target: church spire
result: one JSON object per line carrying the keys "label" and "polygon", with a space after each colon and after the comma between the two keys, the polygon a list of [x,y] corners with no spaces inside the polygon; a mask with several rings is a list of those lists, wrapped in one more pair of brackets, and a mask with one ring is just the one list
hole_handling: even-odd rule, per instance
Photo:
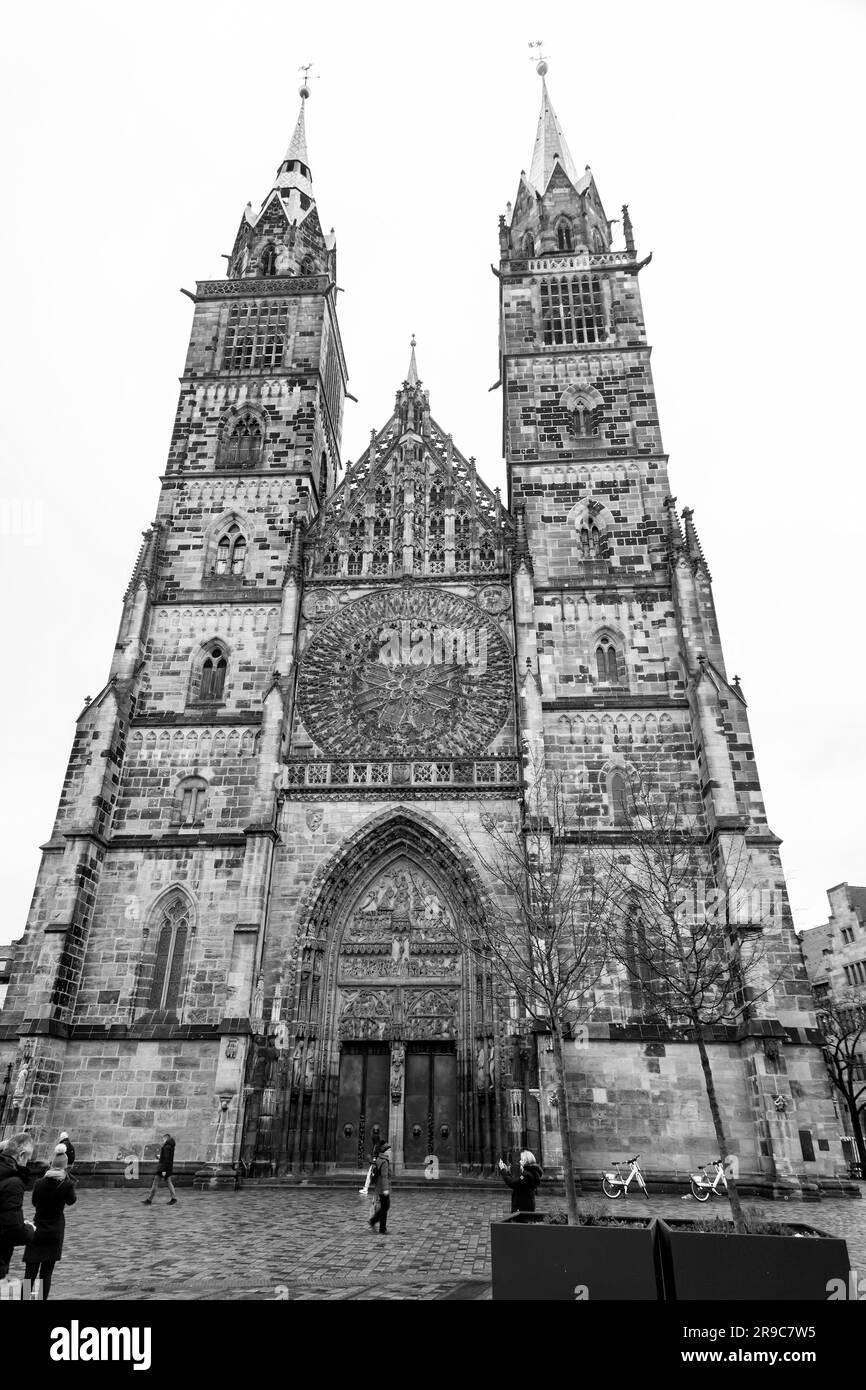
{"label": "church spire", "polygon": [[529,181],[540,195],[545,192],[557,161],[574,186],[578,184],[578,174],[547,89],[546,80],[547,64],[542,60],[536,67],[542,79],[542,101],[529,176]]}
{"label": "church spire", "polygon": [[305,122],[305,109],[309,94],[309,88],[304,84],[300,89],[301,103],[296,125],[284,158],[279,167],[273,187],[285,198],[293,188],[310,199],[313,199],[312,180],[307,149]]}
{"label": "church spire", "polygon": [[416,340],[413,333],[410,344],[411,352],[407,381],[410,386],[417,386],[419,382],[415,350],[416,346]]}

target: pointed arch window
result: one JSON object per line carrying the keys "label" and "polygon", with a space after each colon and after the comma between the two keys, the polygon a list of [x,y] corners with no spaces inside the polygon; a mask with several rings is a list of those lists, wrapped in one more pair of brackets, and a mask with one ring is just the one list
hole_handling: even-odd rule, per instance
{"label": "pointed arch window", "polygon": [[363,519],[354,518],[349,525],[349,535],[350,541],[355,542],[362,540],[365,534],[365,523]]}
{"label": "pointed arch window", "polygon": [[651,943],[637,904],[633,903],[629,909],[625,927],[625,962],[632,1010],[641,1017],[656,1016],[665,1011],[667,994],[653,965]]}
{"label": "pointed arch window", "polygon": [[276,248],[273,242],[268,242],[262,251],[260,259],[260,272],[262,276],[270,277],[275,275],[276,269]]}
{"label": "pointed arch window", "polygon": [[221,645],[215,644],[205,655],[201,663],[198,698],[203,701],[222,701],[224,694],[228,663],[226,651]]}
{"label": "pointed arch window", "polygon": [[493,546],[488,543],[481,546],[479,557],[479,567],[483,570],[488,571],[494,569],[496,559],[495,550]]}
{"label": "pointed arch window", "polygon": [[526,233],[523,238],[522,247],[522,253],[524,257],[529,258],[534,257],[534,240],[531,233]]}
{"label": "pointed arch window", "polygon": [[374,575],[387,575],[389,567],[389,559],[387,550],[381,547],[374,552],[372,568]]}
{"label": "pointed arch window", "polygon": [[390,536],[390,516],[385,512],[381,512],[374,518],[373,529],[373,536],[376,541],[387,541]]}
{"label": "pointed arch window", "polygon": [[376,508],[390,508],[392,500],[392,495],[391,488],[387,486],[376,488],[375,499]]}
{"label": "pointed arch window", "polygon": [[602,636],[596,645],[595,654],[596,671],[598,682],[604,684],[619,684],[619,679],[618,655],[616,646],[608,636]]}
{"label": "pointed arch window", "polygon": [[238,523],[232,523],[223,533],[218,541],[212,573],[216,575],[239,577],[243,575],[247,549],[246,538]]}
{"label": "pointed arch window", "polygon": [[362,573],[363,565],[363,551],[359,548],[355,548],[348,553],[348,560],[347,573],[352,576],[357,576]]}
{"label": "pointed arch window", "polygon": [[338,575],[339,571],[340,559],[339,554],[336,549],[332,547],[325,554],[322,564],[322,572],[324,576],[332,577]]}
{"label": "pointed arch window", "polygon": [[222,468],[249,468],[257,466],[261,458],[263,443],[263,432],[261,422],[252,412],[244,412],[230,427],[223,440],[219,463]]}
{"label": "pointed arch window", "polygon": [[461,546],[455,550],[455,568],[457,572],[463,573],[470,571],[471,561],[469,548]]}
{"label": "pointed arch window", "polygon": [[429,572],[432,574],[442,574],[445,570],[445,555],[444,550],[440,547],[436,547],[431,550],[429,558]]}
{"label": "pointed arch window", "polygon": [[147,1003],[149,1010],[177,1010],[181,1000],[184,963],[188,938],[191,927],[191,905],[183,894],[177,893],[169,899],[159,916],[153,972]]}
{"label": "pointed arch window", "polygon": [[558,222],[556,230],[558,249],[562,251],[573,251],[573,235],[572,226],[568,219],[563,218]]}

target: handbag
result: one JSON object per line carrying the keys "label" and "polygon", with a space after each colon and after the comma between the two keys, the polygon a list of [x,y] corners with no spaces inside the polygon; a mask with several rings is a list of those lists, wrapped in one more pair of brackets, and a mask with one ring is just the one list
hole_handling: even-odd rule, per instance
{"label": "handbag", "polygon": [[372,1196],[370,1201],[369,1218],[371,1221],[380,1215],[381,1205],[379,1194],[377,1193]]}

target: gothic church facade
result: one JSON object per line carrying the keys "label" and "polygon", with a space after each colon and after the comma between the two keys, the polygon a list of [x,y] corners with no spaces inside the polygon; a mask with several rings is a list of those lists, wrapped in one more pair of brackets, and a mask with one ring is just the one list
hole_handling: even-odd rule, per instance
{"label": "gothic church facade", "polygon": [[[173,438],[159,503],[128,587],[107,685],[80,713],[66,780],[0,1022],[0,1062],[11,1071],[1,1124],[48,1137],[61,1125],[75,1135],[80,1162],[108,1166],[130,1152],[145,1156],[160,1130],[176,1135],[178,1164],[227,1170],[240,1158],[259,1174],[334,1173],[362,1167],[374,1138],[390,1135],[397,1169],[489,1173],[502,1149],[529,1141],[549,1169],[560,1160],[549,1057],[543,1032],[518,1028],[490,967],[472,948],[476,924],[502,891],[472,859],[492,816],[513,812],[525,790],[532,749],[584,795],[597,836],[628,849],[622,792],[630,777],[686,778],[700,832],[720,876],[745,849],[755,883],[785,895],[777,839],[767,827],[741,689],[727,677],[706,564],[689,510],[678,515],[668,482],[638,285],[641,268],[627,211],[617,251],[592,173],[576,171],[545,84],[532,163],[500,225],[500,353],[508,495],[504,502],[433,416],[413,352],[390,417],[345,471],[339,453],[348,375],[336,310],[336,245],[320,224],[305,138],[305,88],[295,134],[261,210],[245,209],[224,280],[199,282]],[[787,910],[770,925],[772,957],[788,968],[745,1028],[717,1031],[711,1049],[743,1174],[789,1187],[833,1173],[840,1156],[807,986]],[[709,1155],[714,1143],[695,1046],[644,1020],[627,982],[612,979],[584,1044],[566,1056],[577,1167],[593,1174],[618,1150],[641,1150],[651,1170],[674,1175]]]}

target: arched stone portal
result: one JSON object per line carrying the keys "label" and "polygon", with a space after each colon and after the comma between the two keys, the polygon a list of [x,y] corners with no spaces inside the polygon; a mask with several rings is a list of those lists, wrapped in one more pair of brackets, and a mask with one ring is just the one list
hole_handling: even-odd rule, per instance
{"label": "arched stone portal", "polygon": [[374,1140],[389,1136],[396,1170],[422,1170],[432,1156],[440,1170],[489,1170],[506,1141],[500,1083],[503,1015],[489,968],[472,950],[474,927],[484,909],[481,887],[473,870],[433,823],[403,811],[387,814],[343,846],[315,885],[297,935],[281,1037],[283,1051],[271,1068],[274,1079],[270,1146],[272,1170],[364,1169]]}

